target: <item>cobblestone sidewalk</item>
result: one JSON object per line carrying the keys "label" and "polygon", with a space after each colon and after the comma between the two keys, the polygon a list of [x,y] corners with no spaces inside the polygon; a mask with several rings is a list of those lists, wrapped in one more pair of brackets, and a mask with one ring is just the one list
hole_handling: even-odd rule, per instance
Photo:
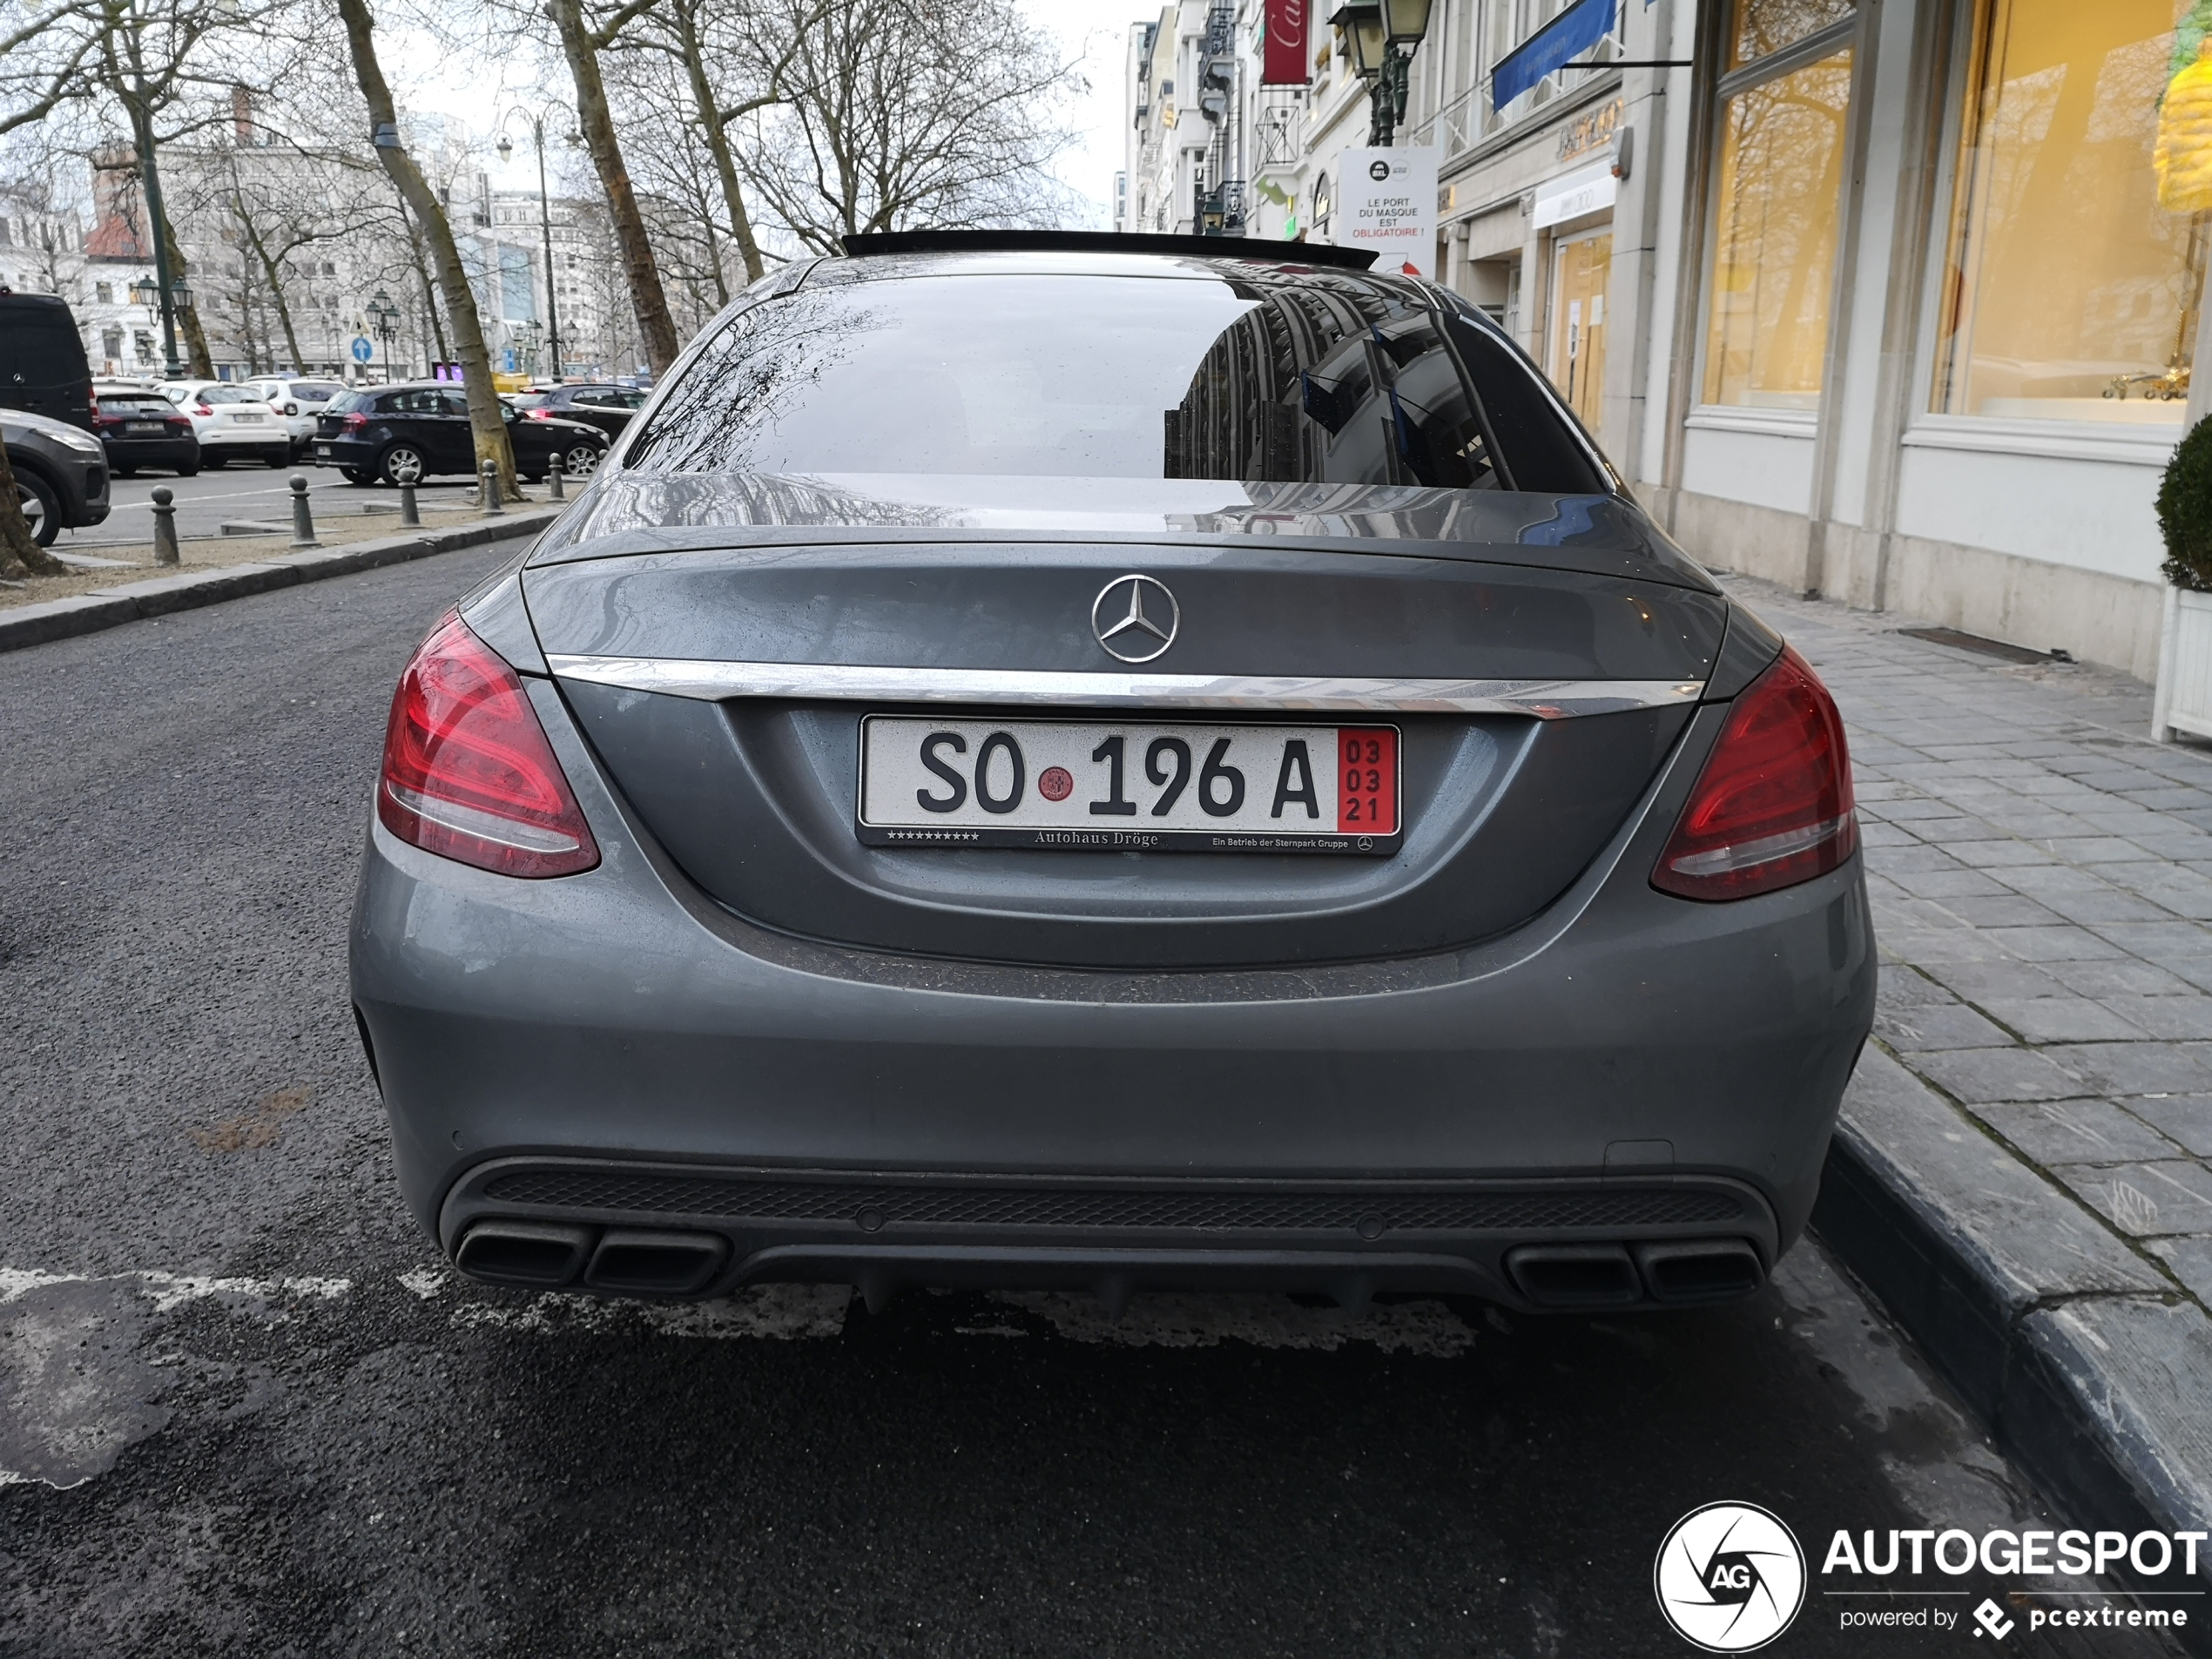
{"label": "cobblestone sidewalk", "polygon": [[1898,618],[1863,616],[1732,579],[1730,584],[1814,663],[1840,702],[1849,729],[1882,969],[1876,1037],[1913,1072],[1952,1098],[2023,1161],[2052,1177],[2200,1301],[2212,1304],[2212,752],[2148,742],[2150,688],[2101,669],[2067,664],[2015,665],[1899,634]]}

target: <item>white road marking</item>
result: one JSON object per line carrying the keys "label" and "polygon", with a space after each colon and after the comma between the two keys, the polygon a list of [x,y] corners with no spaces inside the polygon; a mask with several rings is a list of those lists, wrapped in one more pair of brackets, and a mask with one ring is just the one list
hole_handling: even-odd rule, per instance
{"label": "white road marking", "polygon": [[53,1274],[37,1271],[0,1268],[0,1304],[13,1300],[30,1291],[51,1286],[132,1282],[152,1299],[155,1312],[167,1312],[185,1302],[206,1297],[263,1303],[309,1297],[327,1300],[347,1294],[354,1283],[348,1278],[291,1277],[270,1279],[188,1275],[151,1270],[106,1275]]}

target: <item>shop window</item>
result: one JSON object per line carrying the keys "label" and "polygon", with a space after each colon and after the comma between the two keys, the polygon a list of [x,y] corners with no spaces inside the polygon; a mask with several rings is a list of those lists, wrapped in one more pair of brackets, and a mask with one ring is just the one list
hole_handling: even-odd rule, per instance
{"label": "shop window", "polygon": [[1852,0],[1747,0],[1738,7],[1730,38],[1729,69],[1737,69],[1780,51],[1852,16]]}
{"label": "shop window", "polygon": [[1820,395],[1837,252],[1845,135],[1852,71],[1852,10],[1844,0],[1739,0],[1730,39],[1739,66],[1723,79],[1719,115],[1719,160],[1702,396],[1706,404],[1811,411]]}
{"label": "shop window", "polygon": [[[1976,20],[1958,156],[1953,219],[1940,303],[1933,409],[1942,414],[2179,425],[2183,418],[2206,253],[2208,193],[2191,185],[2212,138],[2188,106],[2206,95],[2193,39],[2177,40],[2177,0],[1985,0]],[[2162,193],[2158,149],[2161,113],[2170,125]]]}

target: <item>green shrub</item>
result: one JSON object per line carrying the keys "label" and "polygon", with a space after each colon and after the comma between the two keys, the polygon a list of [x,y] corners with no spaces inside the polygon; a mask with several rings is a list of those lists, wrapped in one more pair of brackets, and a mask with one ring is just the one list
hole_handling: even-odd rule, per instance
{"label": "green shrub", "polygon": [[2167,580],[2180,590],[2212,593],[2212,419],[2200,421],[2181,442],[2163,474],[2155,504],[2161,536],[2168,555],[2162,569]]}

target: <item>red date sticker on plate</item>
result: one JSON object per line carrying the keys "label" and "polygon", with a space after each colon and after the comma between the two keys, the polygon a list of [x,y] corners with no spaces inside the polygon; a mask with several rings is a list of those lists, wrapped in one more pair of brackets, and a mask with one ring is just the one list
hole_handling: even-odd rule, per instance
{"label": "red date sticker on plate", "polygon": [[1338,732],[1338,829],[1344,833],[1376,836],[1395,834],[1398,830],[1398,732],[1393,728],[1339,728]]}

